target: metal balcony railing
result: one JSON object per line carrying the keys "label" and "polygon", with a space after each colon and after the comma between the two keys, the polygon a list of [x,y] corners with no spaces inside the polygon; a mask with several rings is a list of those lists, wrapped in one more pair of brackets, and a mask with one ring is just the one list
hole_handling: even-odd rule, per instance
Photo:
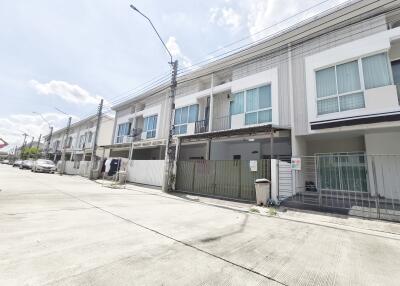
{"label": "metal balcony railing", "polygon": [[227,130],[231,128],[231,119],[229,115],[225,116],[214,118],[213,123],[213,131],[216,131]]}
{"label": "metal balcony railing", "polygon": [[200,120],[195,122],[195,134],[203,133],[208,132],[208,124],[209,126],[208,120]]}

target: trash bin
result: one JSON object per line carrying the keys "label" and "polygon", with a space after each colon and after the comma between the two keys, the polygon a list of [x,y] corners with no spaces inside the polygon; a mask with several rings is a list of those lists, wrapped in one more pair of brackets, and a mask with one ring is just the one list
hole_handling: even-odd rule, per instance
{"label": "trash bin", "polygon": [[268,201],[270,198],[270,182],[268,179],[262,178],[264,179],[258,179],[255,181],[256,197],[257,205],[262,205],[266,206]]}

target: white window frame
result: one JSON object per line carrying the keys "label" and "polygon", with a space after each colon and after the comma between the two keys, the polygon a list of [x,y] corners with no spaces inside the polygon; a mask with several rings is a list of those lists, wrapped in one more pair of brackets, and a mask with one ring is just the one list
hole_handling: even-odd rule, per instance
{"label": "white window frame", "polygon": [[[146,126],[146,130],[142,132],[146,134],[145,137],[147,139],[153,139],[157,137],[157,133],[158,119],[158,114],[152,114],[154,115],[150,115],[143,118],[143,125],[144,123],[146,118],[155,117],[156,119],[156,124],[154,128],[155,129],[148,129],[148,126]],[[149,137],[149,132],[154,132],[154,136]],[[149,124],[149,120],[147,120],[147,124]],[[144,125],[143,128],[144,130]]]}
{"label": "white window frame", "polygon": [[[193,106],[197,105],[197,117],[195,121],[193,121],[195,122],[198,121],[199,113],[199,111],[200,107],[198,103],[194,103],[196,104],[192,104],[184,106],[179,107],[175,109],[174,116],[174,134],[177,135],[182,135],[187,133],[187,125],[193,122],[189,122],[190,112],[190,107]],[[184,123],[175,124],[175,118],[176,110],[183,109],[183,108],[187,108],[187,121],[188,122]],[[178,126],[179,130],[181,126],[185,126],[186,124],[186,132],[184,133],[177,133],[176,131]],[[182,114],[181,112],[181,116],[182,118]]]}
{"label": "white window frame", "polygon": [[[356,110],[361,110],[366,108],[365,103],[365,93],[367,89],[365,87],[364,75],[363,72],[362,59],[384,53],[386,53],[388,60],[388,65],[390,81],[390,84],[393,84],[393,75],[389,56],[388,51],[380,51],[370,54],[366,55],[340,62],[314,70],[315,76],[315,108],[317,117],[322,117],[331,114]],[[348,63],[357,61],[360,80],[360,85],[361,89],[359,90],[339,94],[338,88],[337,75],[337,66]],[[329,96],[318,98],[317,85],[316,72],[334,67],[335,69],[336,93],[337,94]],[[346,110],[342,111],[340,105],[340,97],[357,93],[362,93],[364,100],[364,107]],[[333,98],[337,98],[338,106],[339,111],[321,114],[318,113],[318,101],[330,99]]]}
{"label": "white window frame", "polygon": [[[259,125],[268,124],[272,123],[273,119],[273,100],[272,89],[272,85],[271,83],[267,83],[267,84],[264,83],[259,85],[249,88],[244,89],[246,90],[241,90],[234,93],[235,94],[243,92],[244,100],[244,111],[241,113],[233,114],[235,115],[230,114],[230,116],[233,116],[239,114],[244,114],[244,125],[247,126],[254,126]],[[269,86],[270,87],[271,105],[271,107],[254,110],[250,111],[246,111],[247,109],[247,93],[249,90],[258,89],[262,87],[267,87]],[[259,123],[258,113],[261,111],[268,111],[271,110],[271,121],[267,121],[265,122]],[[246,124],[246,114],[250,114],[251,113],[257,113],[257,123],[251,124]]]}
{"label": "white window frame", "polygon": [[[118,144],[123,143],[123,138],[128,135],[130,134],[131,129],[132,125],[131,127],[131,122],[124,122],[117,125],[117,126],[115,143],[116,142]],[[129,126],[129,130],[128,134],[126,134],[118,135],[118,132],[121,125],[125,125],[123,124],[128,124]]]}

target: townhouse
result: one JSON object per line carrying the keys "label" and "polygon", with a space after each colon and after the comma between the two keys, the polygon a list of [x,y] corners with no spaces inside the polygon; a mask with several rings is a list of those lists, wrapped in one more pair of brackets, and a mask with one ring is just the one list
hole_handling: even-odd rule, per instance
{"label": "townhouse", "polygon": [[[56,162],[60,160],[64,146],[65,146],[65,155],[66,161],[75,162],[75,166],[79,166],[79,162],[84,161],[91,161],[92,150],[96,126],[97,124],[97,116],[93,115],[86,118],[75,123],[71,124],[68,134],[68,138],[66,138],[66,133],[67,129],[65,128],[55,131],[50,138],[49,147],[49,158]],[[104,114],[101,119],[100,127],[98,135],[98,146],[108,144],[111,140],[114,123],[114,117]],[[109,156],[109,151],[101,148],[97,148],[96,153],[96,157],[100,158]],[[45,139],[48,143],[49,136],[48,134]]]}
{"label": "townhouse", "polygon": [[[400,69],[400,2],[391,0],[363,0],[348,3],[283,31],[238,52],[179,77],[173,121],[174,142],[177,164],[176,182],[177,188],[186,191],[241,199],[252,200],[253,179],[260,176],[272,177],[271,170],[279,173],[281,168],[265,162],[270,159],[286,162],[292,157],[302,159],[302,168],[290,172],[288,196],[295,197],[300,193],[324,190],[367,194],[369,199],[377,194],[390,197],[380,193],[383,185],[391,188],[391,198],[400,199],[397,176],[388,179],[388,169],[399,168],[400,164],[375,155],[400,155],[400,112],[399,99]],[[162,85],[114,107],[116,117],[111,145],[107,146],[111,156],[130,158],[137,161],[163,160],[165,156],[165,143],[168,133],[168,85]],[[141,164],[142,173],[154,174],[153,167],[144,169]],[[160,167],[154,176],[163,176]]]}

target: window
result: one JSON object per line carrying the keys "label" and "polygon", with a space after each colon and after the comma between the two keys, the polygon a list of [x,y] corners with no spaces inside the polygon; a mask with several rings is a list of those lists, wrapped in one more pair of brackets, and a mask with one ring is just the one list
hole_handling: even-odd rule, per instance
{"label": "window", "polygon": [[391,80],[390,79],[388,59],[387,52],[363,58],[362,61],[364,80],[366,89],[375,88],[383,86],[390,85]]}
{"label": "window", "polygon": [[118,130],[117,134],[116,143],[122,143],[123,141],[123,137],[126,136],[130,134],[131,124],[130,122],[126,122],[128,123],[123,123],[118,125]]}
{"label": "window", "polygon": [[316,72],[317,94],[317,109],[318,115],[320,115],[349,110],[365,107],[364,96],[361,86],[358,61],[354,61],[321,70]]}
{"label": "window", "polygon": [[342,64],[316,71],[317,108],[317,114],[322,115],[331,113],[363,108],[365,107],[364,92],[367,89],[375,88],[392,84],[391,83],[387,52],[366,57]]}
{"label": "window", "polygon": [[87,142],[90,143],[91,143],[93,134],[92,132],[88,132],[88,138]]}
{"label": "window", "polygon": [[398,60],[391,63],[392,67],[394,83],[396,85],[400,85],[400,60]]}
{"label": "window", "polygon": [[84,148],[85,146],[85,135],[81,135],[79,141],[79,148]]}
{"label": "window", "polygon": [[272,121],[272,110],[271,89],[271,85],[267,85],[237,93],[232,95],[233,99],[230,106],[230,114],[233,115],[240,114],[245,112],[245,125],[251,125],[264,123]]}
{"label": "window", "polygon": [[151,116],[144,118],[143,132],[146,134],[146,138],[148,139],[151,138],[155,138],[156,136],[157,119],[157,115],[153,115],[155,116]]}
{"label": "window", "polygon": [[196,122],[198,118],[198,111],[199,107],[197,103],[194,105],[188,106],[176,109],[175,112],[174,124],[175,130],[174,134],[186,134],[187,132],[187,124]]}
{"label": "window", "polygon": [[245,125],[258,124],[264,123],[272,121],[272,110],[271,91],[271,87],[270,85],[264,86],[246,91],[246,108],[245,121]]}
{"label": "window", "polygon": [[230,104],[230,114],[233,115],[240,114],[244,112],[244,92],[240,92],[232,95],[232,100]]}

